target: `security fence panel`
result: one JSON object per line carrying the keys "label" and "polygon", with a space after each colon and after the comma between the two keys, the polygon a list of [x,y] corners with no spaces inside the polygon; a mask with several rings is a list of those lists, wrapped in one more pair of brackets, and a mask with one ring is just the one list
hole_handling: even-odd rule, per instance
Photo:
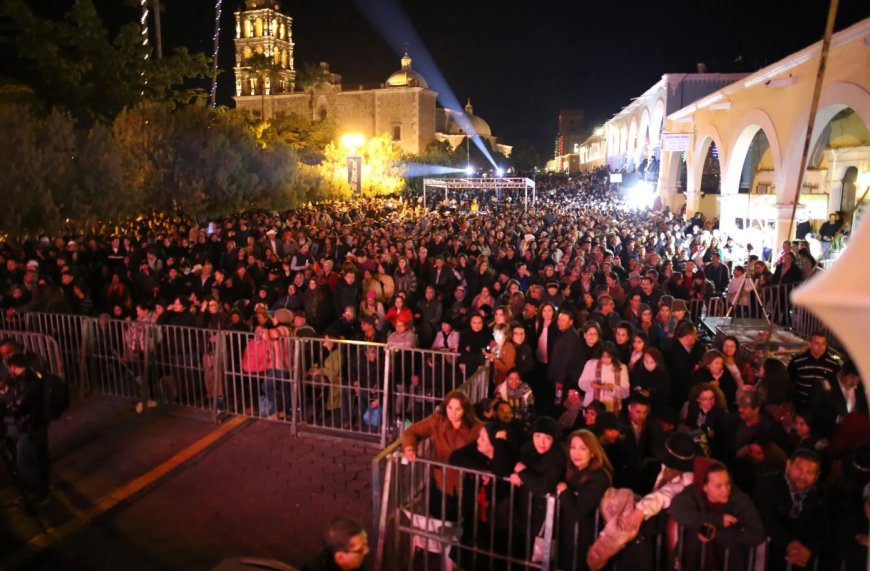
{"label": "security fence panel", "polygon": [[75,386],[79,386],[81,381],[83,354],[83,333],[85,317],[74,315],[43,313],[30,312],[26,316],[26,327],[28,331],[44,334],[49,336],[57,341],[60,349],[67,381]]}
{"label": "security fence panel", "polygon": [[295,392],[297,353],[296,343],[285,327],[271,329],[257,328],[253,334],[226,333],[220,346],[228,349],[223,365],[225,373],[225,391],[228,410],[234,414],[258,417],[274,421],[289,422],[295,417]]}
{"label": "security fence panel", "polygon": [[131,321],[122,321],[102,317],[86,321],[84,336],[84,370],[83,375],[90,391],[111,396],[143,400],[143,383],[147,383],[146,366],[146,351],[155,344],[157,331],[152,326]]}
{"label": "security fence panel", "polygon": [[790,296],[791,292],[798,284],[780,284],[776,285],[763,286],[759,290],[766,311],[770,319],[776,324],[782,327],[791,327],[792,323],[791,315],[792,307]]}
{"label": "security fence panel", "polygon": [[385,427],[396,420],[392,413],[392,403],[388,402],[390,390],[388,374],[390,369],[386,346],[381,344],[328,339],[300,338],[295,341],[298,345],[299,398],[300,406],[298,422],[298,430],[335,433],[383,443]]}
{"label": "security fence panel", "polygon": [[26,314],[17,312],[14,310],[9,309],[9,310],[0,311],[0,329],[7,331],[28,331],[26,319]]}
{"label": "security fence panel", "polygon": [[456,353],[412,348],[390,348],[391,372],[391,381],[394,388],[393,409],[397,426],[400,430],[408,423],[416,422],[430,415],[441,402],[446,394],[463,384],[463,374],[458,366]]}
{"label": "security fence panel", "polygon": [[[727,547],[716,541],[716,532],[714,526],[705,526],[700,533],[681,526],[675,520],[670,520],[669,525],[674,533],[670,545],[666,546],[669,569],[686,569],[730,571],[763,571],[768,568],[767,555],[770,541],[769,537],[757,544],[748,544],[740,545],[739,541],[731,541]],[[774,567],[792,569],[807,569],[818,571],[819,565],[819,558],[815,556],[807,567],[797,567],[790,564]],[[701,535],[711,538],[704,541],[698,540]]]}
{"label": "security fence panel", "polygon": [[199,328],[165,325],[155,325],[158,331],[156,335],[157,342],[149,356],[150,364],[153,369],[153,375],[156,400],[189,407],[211,409],[211,403],[206,396],[204,363],[212,349],[209,343],[211,333],[207,330]]}
{"label": "security fence panel", "polygon": [[0,330],[0,340],[10,340],[19,346],[22,351],[27,355],[30,366],[37,371],[44,373],[50,373],[62,377],[64,376],[63,361],[58,343],[52,338],[46,335],[15,330]]}
{"label": "security fence panel", "polygon": [[384,560],[399,561],[399,569],[441,569],[455,566],[461,569],[554,569],[554,526],[556,499],[553,495],[537,495],[489,472],[453,466],[419,456],[410,463],[398,452],[392,454],[389,486],[393,499],[383,504],[396,510],[393,516],[381,520],[391,522],[395,528],[382,530],[392,538],[392,544],[384,549]]}
{"label": "security fence panel", "polygon": [[[218,345],[224,372],[223,379],[223,402],[219,402],[218,409],[225,407],[226,412],[233,415],[257,416],[260,390],[259,386],[265,375],[265,363],[261,366],[257,364],[254,354],[256,344],[251,344],[255,338],[254,333],[242,332],[223,332],[221,336],[222,342]],[[251,348],[247,350],[250,343]]]}

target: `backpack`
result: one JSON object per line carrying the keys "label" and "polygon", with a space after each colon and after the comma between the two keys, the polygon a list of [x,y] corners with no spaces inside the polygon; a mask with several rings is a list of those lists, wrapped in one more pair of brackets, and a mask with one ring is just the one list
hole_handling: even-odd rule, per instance
{"label": "backpack", "polygon": [[37,377],[41,380],[44,400],[44,417],[46,421],[58,420],[70,406],[71,398],[69,386],[67,382],[57,375],[46,373],[47,374],[36,373]]}
{"label": "backpack", "polygon": [[269,367],[269,361],[271,354],[271,342],[263,339],[258,336],[251,340],[245,348],[242,359],[242,371],[246,373],[264,373]]}

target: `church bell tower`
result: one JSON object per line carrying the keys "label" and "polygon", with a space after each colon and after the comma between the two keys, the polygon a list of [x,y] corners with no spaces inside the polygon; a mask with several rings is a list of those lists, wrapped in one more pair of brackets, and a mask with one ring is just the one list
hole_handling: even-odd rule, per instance
{"label": "church bell tower", "polygon": [[267,95],[293,92],[295,87],[295,76],[292,34],[292,18],[280,13],[280,4],[272,0],[245,0],[243,10],[235,12],[235,43],[236,58],[234,67],[236,96]]}

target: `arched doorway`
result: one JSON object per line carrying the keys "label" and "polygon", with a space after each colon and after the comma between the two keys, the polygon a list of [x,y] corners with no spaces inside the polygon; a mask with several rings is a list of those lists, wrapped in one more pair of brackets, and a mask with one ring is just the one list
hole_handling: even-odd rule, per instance
{"label": "arched doorway", "polygon": [[828,195],[827,211],[822,212],[820,207],[813,218],[825,220],[829,212],[837,211],[852,212],[860,200],[864,190],[859,188],[858,172],[870,170],[870,130],[859,115],[852,108],[843,106],[832,106],[820,113],[820,122],[830,117],[826,123],[817,122],[817,138],[808,159],[802,191],[802,202],[811,201],[814,194]]}
{"label": "arched doorway", "polygon": [[706,152],[704,156],[704,160],[701,172],[700,189],[701,195],[721,194],[721,171],[719,157],[719,151],[714,141],[710,141]]}
{"label": "arched doorway", "polygon": [[764,131],[760,128],[753,137],[747,150],[741,171],[738,189],[738,194],[769,194],[774,190],[772,184],[772,176],[765,176],[765,173],[772,173],[773,169],[772,154],[770,150],[770,144]]}

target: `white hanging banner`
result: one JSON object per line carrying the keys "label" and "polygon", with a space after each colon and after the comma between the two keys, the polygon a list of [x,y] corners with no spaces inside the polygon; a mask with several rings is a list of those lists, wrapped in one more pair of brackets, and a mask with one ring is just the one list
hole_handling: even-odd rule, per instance
{"label": "white hanging banner", "polygon": [[666,133],[662,135],[662,147],[664,151],[671,152],[683,152],[689,150],[689,144],[690,134],[672,134]]}

